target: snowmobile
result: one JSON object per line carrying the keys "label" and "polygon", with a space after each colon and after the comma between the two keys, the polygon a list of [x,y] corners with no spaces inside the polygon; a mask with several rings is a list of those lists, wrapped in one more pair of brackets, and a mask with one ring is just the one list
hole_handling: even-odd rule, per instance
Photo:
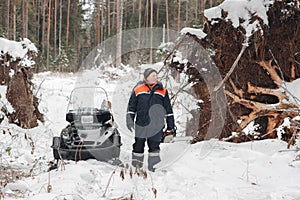
{"label": "snowmobile", "polygon": [[68,125],[64,128],[62,130],[59,137],[53,137],[53,142],[52,146],[54,158],[58,161],[60,159],[73,160],[77,161],[79,160],[96,159],[100,161],[104,161],[114,165],[122,164],[119,159],[121,143],[121,138],[111,111],[111,104],[108,100],[108,96],[106,90],[101,87],[76,87],[71,93],[69,100],[69,104],[67,109],[66,118]]}

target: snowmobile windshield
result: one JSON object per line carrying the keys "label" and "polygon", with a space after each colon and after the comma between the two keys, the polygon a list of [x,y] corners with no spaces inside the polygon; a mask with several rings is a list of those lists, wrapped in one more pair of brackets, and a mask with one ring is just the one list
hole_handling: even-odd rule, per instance
{"label": "snowmobile windshield", "polygon": [[92,112],[96,109],[100,109],[105,111],[109,111],[109,104],[107,92],[103,88],[99,87],[80,87],[73,89],[70,96],[69,103],[67,110],[68,113],[70,110],[74,111],[89,110]]}

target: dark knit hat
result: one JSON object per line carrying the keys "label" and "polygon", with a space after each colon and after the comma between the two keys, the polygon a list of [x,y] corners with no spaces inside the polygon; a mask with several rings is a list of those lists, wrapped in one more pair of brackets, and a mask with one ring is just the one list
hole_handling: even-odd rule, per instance
{"label": "dark knit hat", "polygon": [[147,68],[144,72],[144,78],[147,79],[147,78],[152,72],[156,72],[157,74],[157,71],[155,69],[151,68]]}

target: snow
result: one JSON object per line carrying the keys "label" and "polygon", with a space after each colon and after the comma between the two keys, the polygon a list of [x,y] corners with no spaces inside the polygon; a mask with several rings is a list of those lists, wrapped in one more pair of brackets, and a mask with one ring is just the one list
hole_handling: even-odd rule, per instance
{"label": "snow", "polygon": [[181,30],[181,34],[184,34],[189,33],[196,36],[200,39],[201,39],[205,38],[207,34],[202,31],[201,29],[191,28],[186,27]]}
{"label": "snow", "polygon": [[14,110],[10,103],[8,101],[5,96],[6,96],[6,91],[7,87],[2,85],[0,85],[0,107],[2,108],[4,105],[8,111],[8,112],[12,113]]}
{"label": "snow", "polygon": [[32,51],[36,53],[38,52],[37,48],[35,46],[29,39],[25,38],[22,41],[18,42],[9,40],[4,38],[0,38],[0,48],[1,54],[3,54],[7,53],[13,57],[14,58],[22,58],[26,55],[28,51]]}
{"label": "snow", "polygon": [[258,130],[260,126],[259,125],[259,124],[254,125],[254,121],[253,121],[249,123],[243,131],[246,135],[250,134],[251,135],[260,134],[255,130]]}
{"label": "snow", "polygon": [[[214,139],[204,141],[191,145],[184,141],[167,144],[161,144],[161,162],[156,166],[158,170],[154,173],[147,171],[147,177],[142,177],[133,171],[131,178],[130,169],[119,167],[114,167],[108,164],[91,159],[86,161],[66,161],[64,166],[59,166],[58,170],[47,171],[49,162],[53,160],[51,145],[53,136],[58,136],[62,128],[66,126],[65,116],[70,99],[69,95],[75,87],[86,86],[95,86],[105,88],[112,103],[112,111],[122,137],[122,144],[120,158],[125,165],[131,163],[131,153],[134,136],[126,127],[125,120],[128,99],[134,85],[141,79],[143,70],[150,67],[160,71],[159,78],[173,95],[189,80],[181,73],[179,82],[175,81],[166,67],[161,62],[150,65],[143,65],[136,69],[126,66],[122,69],[114,68],[97,68],[75,73],[55,73],[47,72],[35,74],[33,81],[35,85],[34,93],[40,98],[39,110],[45,115],[45,122],[40,124],[36,128],[25,130],[9,123],[6,117],[0,125],[0,166],[10,166],[14,169],[18,169],[32,176],[22,177],[14,182],[0,187],[0,192],[7,200],[22,199],[34,200],[93,199],[115,199],[130,198],[147,200],[154,199],[190,199],[255,200],[300,199],[300,161],[295,159],[300,152],[294,151],[285,151],[288,144],[278,139],[257,141],[238,144],[221,141]],[[226,0],[220,6],[205,11],[205,15],[211,20],[218,19],[222,8],[230,13],[227,18],[232,20],[234,26],[248,26],[247,35],[258,27],[257,22],[250,24],[248,10],[262,18],[264,23],[269,24],[265,14],[271,1],[253,0]],[[192,116],[187,109],[197,109],[196,102],[201,101],[184,92],[180,92],[174,104],[175,121],[178,127],[178,136],[184,136],[187,120]],[[33,44],[27,39],[21,42],[12,42],[0,37],[0,49],[3,53],[7,52],[15,58],[25,58],[28,50],[37,51]],[[300,80],[296,80],[285,85],[295,97],[300,98],[299,88]],[[11,113],[11,108],[6,98],[6,86],[0,86],[1,101],[0,106],[5,105]],[[187,28],[182,32],[189,32],[200,37],[204,36],[200,30]],[[183,64],[188,63],[178,51],[174,59]],[[244,131],[250,134],[255,132],[254,124],[250,124]],[[239,25],[238,16],[247,20]],[[147,169],[147,154],[146,152],[144,169]],[[124,181],[119,175],[124,171]],[[288,118],[283,126],[289,126]],[[157,191],[156,198],[152,188]],[[27,48],[21,48],[23,43]],[[282,127],[277,132],[283,131]]]}
{"label": "snow", "polygon": [[[259,22],[257,19],[253,21],[250,19],[254,16],[256,16],[263,20],[264,25],[268,25],[268,18],[267,13],[269,6],[274,2],[271,0],[225,0],[224,2],[217,6],[204,11],[204,14],[207,19],[213,23],[217,23],[216,19],[221,18],[222,14],[222,10],[228,13],[227,18],[226,16],[226,21],[231,21],[233,26],[236,28],[242,26],[246,31],[246,36],[248,37],[252,35],[256,31],[261,29]],[[246,21],[241,22],[240,18]]]}
{"label": "snow", "polygon": [[[122,168],[115,168],[106,163],[93,160],[75,162],[66,160],[65,170],[61,167],[57,170],[46,172],[49,161],[53,159],[51,145],[53,136],[59,134],[61,129],[67,125],[64,119],[69,95],[73,88],[81,83],[83,74],[95,74],[93,84],[103,86],[108,92],[113,105],[113,113],[122,135],[121,160],[126,164],[130,164],[131,149],[134,135],[126,129],[125,121],[126,105],[134,82],[140,80],[140,73],[150,65],[143,65],[140,70],[114,71],[114,73],[123,74],[117,80],[113,80],[96,70],[73,74],[63,74],[46,72],[35,75],[34,80],[37,94],[41,98],[40,107],[46,118],[46,122],[31,130],[24,130],[10,124],[1,124],[1,130],[10,127],[10,131],[18,136],[13,139],[7,134],[0,134],[0,147],[3,165],[9,163],[13,166],[22,169],[26,172],[33,168],[33,176],[16,181],[1,189],[5,195],[5,199],[27,199],[31,200],[46,199],[110,199],[122,197],[128,197],[132,194],[135,199],[155,199],[152,187],[157,190],[157,199],[233,199],[300,199],[300,193],[300,166],[299,161],[294,161],[297,153],[293,151],[278,152],[286,148],[287,144],[279,140],[267,140],[236,144],[213,140],[205,141],[192,145],[185,142],[179,142],[161,145],[161,155],[162,161],[157,166],[158,170],[154,173],[147,171],[147,179],[134,174],[131,179],[128,168],[124,174],[124,181],[120,176]],[[175,105],[175,117],[180,120],[181,110]],[[29,141],[24,140],[24,133],[34,141],[34,151]],[[151,66],[158,70],[162,67],[162,62]],[[7,146],[11,147],[11,155],[7,154],[5,150]],[[3,101],[5,97],[3,87],[1,94]],[[51,186],[48,193],[48,182]],[[107,184],[108,189],[103,197]]]}
{"label": "snow", "polygon": [[29,39],[25,38],[19,42],[9,40],[4,38],[0,38],[0,56],[5,54],[7,53],[12,57],[11,60],[12,61],[16,61],[17,57],[21,59],[20,64],[22,66],[26,66],[30,67],[36,63],[31,59],[31,58],[26,55],[29,51],[36,53],[38,52],[37,48],[35,46]]}
{"label": "snow", "polygon": [[300,93],[299,89],[300,79],[297,79],[291,82],[284,82],[283,85],[284,89],[290,91],[287,94],[288,97],[290,102],[295,104],[296,105],[300,106]]}

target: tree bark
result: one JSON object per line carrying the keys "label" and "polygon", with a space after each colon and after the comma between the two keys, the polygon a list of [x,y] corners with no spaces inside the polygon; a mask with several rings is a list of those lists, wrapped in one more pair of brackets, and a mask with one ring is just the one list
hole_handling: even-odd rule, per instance
{"label": "tree bark", "polygon": [[6,0],[6,12],[8,12],[4,15],[6,15],[5,20],[5,28],[6,36],[9,40],[10,34],[10,25],[9,21],[10,23],[9,17],[10,19],[10,0]]}
{"label": "tree bark", "polygon": [[[74,23],[73,34],[73,43],[74,49],[76,49],[77,50],[76,59],[77,64],[79,64],[80,53],[81,41],[80,33],[78,32],[79,28],[80,30],[78,20],[74,20],[75,25]],[[79,2],[77,1],[75,2],[74,11],[74,19],[76,19],[80,18],[79,15],[78,6]],[[78,70],[76,69],[78,68],[74,69],[74,70]]]}
{"label": "tree bark", "polygon": [[101,22],[100,15],[101,17],[100,4],[101,0],[98,0],[97,3],[97,26],[96,24],[97,30],[97,44],[95,45],[98,45],[101,41]]}
{"label": "tree bark", "polygon": [[102,0],[101,11],[101,42],[104,41],[104,33],[105,19],[104,15],[105,17],[105,11],[104,6],[105,8],[105,3],[104,2],[106,1]]}
{"label": "tree bark", "polygon": [[[62,11],[63,13],[62,8],[62,4],[63,0],[60,0],[60,14],[59,29],[59,51],[58,56],[60,57],[62,54]],[[60,72],[62,71],[62,67],[59,63],[59,70]]]}
{"label": "tree bark", "polygon": [[54,60],[56,59],[57,51],[57,47],[56,43],[57,39],[57,0],[54,0],[54,9],[53,22],[53,26],[54,30],[53,34],[54,40],[53,44],[54,48]]}
{"label": "tree bark", "polygon": [[159,19],[160,9],[160,5],[161,1],[159,0],[157,0],[156,3],[156,26],[160,25],[159,24]]}
{"label": "tree bark", "polygon": [[178,5],[177,16],[178,18],[177,31],[180,32],[181,27],[180,29],[181,25],[181,18],[180,14],[181,10],[180,12],[181,8],[181,1],[179,0],[177,0],[178,2],[177,1]]}
{"label": "tree bark", "polygon": [[47,71],[49,68],[49,62],[50,46],[50,36],[51,20],[51,0],[49,0],[48,13],[48,20],[47,35],[47,62],[46,67],[47,65]]}
{"label": "tree bark", "polygon": [[138,48],[140,48],[141,38],[141,20],[142,6],[142,0],[140,0],[139,3],[139,14],[138,27],[139,31],[138,29]]}
{"label": "tree bark", "polygon": [[206,5],[206,0],[202,1],[200,2],[202,2],[201,7],[201,12],[202,22],[203,24],[205,19],[204,12]]}
{"label": "tree bark", "polygon": [[199,19],[198,6],[199,8],[199,0],[196,0],[195,5],[196,3],[195,8],[195,17],[197,23]]}
{"label": "tree bark", "polygon": [[146,35],[146,37],[148,32],[148,28],[149,14],[149,0],[146,0],[145,16],[145,21]]}
{"label": "tree bark", "polygon": [[13,40],[16,41],[16,5],[14,1],[12,2],[14,2],[13,7]]}
{"label": "tree bark", "polygon": [[111,26],[110,22],[111,24],[110,20],[112,20],[110,18],[111,12],[110,8],[111,10],[110,5],[110,0],[107,0],[107,26],[108,30],[107,28],[108,34],[108,38],[110,36],[111,32],[111,27],[109,26]]}
{"label": "tree bark", "polygon": [[152,58],[153,60],[152,55],[153,57],[152,47],[153,43],[152,45],[153,41],[152,42],[153,38],[153,0],[150,0],[150,64],[152,64]]}
{"label": "tree bark", "polygon": [[167,33],[167,41],[168,43],[170,39],[169,34],[169,13],[168,9],[169,11],[168,6],[168,0],[166,0],[166,4],[165,2],[166,6],[166,19]]}
{"label": "tree bark", "polygon": [[45,35],[46,23],[45,19],[46,21],[46,13],[45,15],[46,11],[46,6],[47,0],[43,0],[42,9],[42,54],[44,53],[45,47]]}
{"label": "tree bark", "polygon": [[28,5],[27,0],[23,0],[22,3],[22,21],[23,19],[22,26],[22,36],[23,38],[27,38],[28,36]]}
{"label": "tree bark", "polygon": [[135,1],[137,0],[132,0],[132,13],[134,16],[135,12]]}
{"label": "tree bark", "polygon": [[66,54],[68,51],[68,47],[69,37],[69,33],[70,19],[70,0],[68,0],[67,13],[67,18],[66,33],[66,46],[65,50],[66,48]]}
{"label": "tree bark", "polygon": [[[41,27],[40,23],[38,23],[36,29],[36,37],[38,41],[39,46],[41,46],[40,33],[40,27]],[[36,7],[37,5],[37,18],[38,22],[40,22],[41,16],[41,2],[38,1]],[[37,64],[36,69],[36,73],[40,72],[39,71],[39,67]]]}
{"label": "tree bark", "polygon": [[117,7],[116,9],[117,3],[116,1],[113,1],[113,13],[112,17],[113,15],[112,22],[112,27],[116,29],[117,29],[116,20],[116,13]]}
{"label": "tree bark", "polygon": [[25,7],[25,20],[26,18],[25,23],[25,30],[26,30],[25,35],[26,39],[28,36],[28,22],[29,24],[28,17],[29,10],[28,5],[29,4],[26,0]]}
{"label": "tree bark", "polygon": [[123,4],[123,0],[117,0],[117,27],[116,50],[116,67],[120,67],[121,65],[122,59],[121,61],[122,44],[122,22]]}
{"label": "tree bark", "polygon": [[188,27],[189,13],[189,0],[186,0],[186,13],[185,22],[185,26]]}

